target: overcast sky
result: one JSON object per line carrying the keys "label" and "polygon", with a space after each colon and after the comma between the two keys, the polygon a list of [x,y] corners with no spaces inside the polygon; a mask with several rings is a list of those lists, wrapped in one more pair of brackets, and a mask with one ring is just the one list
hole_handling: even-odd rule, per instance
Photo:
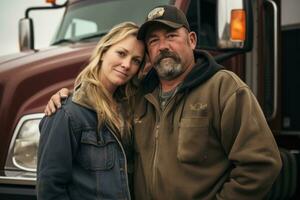
{"label": "overcast sky", "polygon": [[[34,6],[47,6],[51,5],[46,3],[45,4],[46,0],[0,0],[0,56],[8,54],[15,53],[19,51],[18,38],[18,20],[24,17],[26,8]],[[59,23],[64,9],[60,9],[58,10],[30,11],[30,17],[32,17],[34,21],[35,37],[36,41],[35,42],[37,48],[47,47],[54,34]],[[64,2],[64,0],[58,0],[57,3]]]}

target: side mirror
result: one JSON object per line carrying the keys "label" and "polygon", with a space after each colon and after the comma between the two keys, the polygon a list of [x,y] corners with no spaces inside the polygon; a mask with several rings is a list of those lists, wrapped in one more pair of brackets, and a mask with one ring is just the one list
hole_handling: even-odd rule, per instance
{"label": "side mirror", "polygon": [[33,22],[31,18],[24,18],[19,20],[19,43],[20,51],[24,51],[33,50],[34,48],[34,35],[33,26]]}
{"label": "side mirror", "polygon": [[56,4],[56,0],[46,0],[46,3],[51,3],[52,5],[50,6],[44,7],[30,7],[26,9],[25,14],[25,18],[19,20],[19,43],[20,51],[34,50],[34,36],[33,21],[29,16],[29,12],[33,10],[43,10],[56,9],[61,8],[66,6],[68,2],[68,0],[66,0],[64,4],[58,5]]}
{"label": "side mirror", "polygon": [[253,20],[251,0],[218,0],[217,5],[217,48],[222,49],[231,49],[244,50],[246,51],[251,50],[253,41]]}
{"label": "side mirror", "polygon": [[190,24],[191,29],[197,33],[198,39],[197,48],[218,51],[228,51],[226,50],[242,52],[251,50],[253,41],[253,21],[252,0],[246,0],[191,0],[187,13],[187,17]]}

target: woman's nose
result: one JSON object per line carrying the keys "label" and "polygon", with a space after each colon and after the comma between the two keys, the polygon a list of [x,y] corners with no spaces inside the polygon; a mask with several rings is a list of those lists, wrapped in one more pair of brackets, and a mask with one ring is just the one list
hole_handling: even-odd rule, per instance
{"label": "woman's nose", "polygon": [[129,58],[124,58],[122,61],[122,67],[126,69],[129,69],[131,65],[131,59]]}

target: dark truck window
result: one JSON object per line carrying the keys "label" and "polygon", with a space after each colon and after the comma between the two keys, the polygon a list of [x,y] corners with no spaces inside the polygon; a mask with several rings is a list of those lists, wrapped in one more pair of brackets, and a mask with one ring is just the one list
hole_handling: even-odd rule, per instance
{"label": "dark truck window", "polygon": [[154,6],[165,4],[169,4],[170,0],[149,0],[145,1],[137,0],[96,0],[94,1],[81,1],[69,6],[65,16],[64,17],[62,23],[56,36],[53,43],[60,41],[68,40],[75,41],[81,40],[87,38],[91,38],[103,35],[115,25],[122,22],[127,21],[132,21],[138,24],[144,22],[146,15]]}
{"label": "dark truck window", "polygon": [[275,67],[274,58],[278,55],[274,55],[274,28],[275,30],[274,23],[274,14],[273,7],[269,5],[271,4],[264,3],[264,10],[265,10],[264,14],[262,18],[263,26],[263,33],[262,35],[263,47],[262,51],[264,56],[263,57],[263,82],[264,82],[263,86],[264,86],[263,90],[264,92],[263,107],[262,107],[267,120],[272,120],[272,115],[274,111],[276,111],[275,107],[277,107],[274,103],[274,98],[277,98],[274,92],[274,85],[275,81],[274,76],[274,65]]}
{"label": "dark truck window", "polygon": [[208,49],[212,47],[216,46],[216,12],[216,1],[214,0],[191,0],[190,3],[187,14],[188,22],[189,20],[191,30],[196,32],[197,34],[198,41],[197,42],[197,48],[204,48]]}

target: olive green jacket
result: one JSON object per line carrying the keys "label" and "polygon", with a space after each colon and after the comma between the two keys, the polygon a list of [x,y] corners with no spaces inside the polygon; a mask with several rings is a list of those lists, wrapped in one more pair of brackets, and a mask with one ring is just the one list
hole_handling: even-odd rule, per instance
{"label": "olive green jacket", "polygon": [[209,199],[226,199],[243,200],[247,199],[256,200],[264,198],[280,171],[282,165],[278,148],[260,107],[255,97],[246,84],[232,72],[223,69],[215,63],[211,56],[204,52],[196,52],[195,57],[202,59],[202,64],[197,64],[180,87],[177,92],[167,103],[165,109],[161,111],[158,95],[158,79],[153,76],[144,82],[143,95],[136,105],[134,119],[135,153],[135,174],[134,183],[135,199],[139,200],[154,199],[168,200]]}

